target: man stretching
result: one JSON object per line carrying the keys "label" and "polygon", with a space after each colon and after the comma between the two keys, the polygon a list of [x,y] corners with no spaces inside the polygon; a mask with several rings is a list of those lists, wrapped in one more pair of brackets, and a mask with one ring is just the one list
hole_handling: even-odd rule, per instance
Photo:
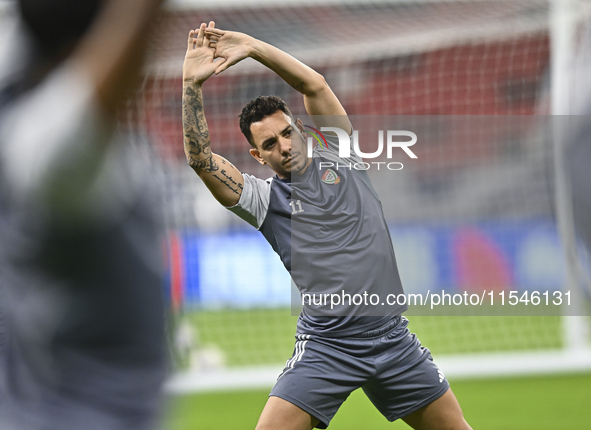
{"label": "man stretching", "polygon": [[[209,134],[203,107],[202,84],[214,73],[219,73],[249,56],[275,72],[303,96],[306,110],[318,128],[328,127],[352,134],[352,129],[343,107],[321,75],[279,49],[241,33],[219,30],[211,23],[189,33],[188,47],[183,68],[183,113],[184,145],[188,162],[218,201],[259,230],[278,254],[301,293],[344,291],[352,285],[361,292],[386,286],[388,291],[401,294],[402,290],[390,237],[379,201],[365,172],[345,169],[336,172],[328,167],[333,163],[362,161],[356,155],[347,160],[339,159],[333,136],[328,136],[329,145],[317,146],[309,158],[300,119],[295,120],[284,102],[275,96],[256,98],[245,106],[240,117],[240,128],[251,146],[250,153],[259,163],[268,165],[277,175],[272,179],[262,180],[240,172],[228,161],[211,151]],[[318,314],[305,307],[298,320],[294,354],[279,377],[258,422],[257,429],[308,430],[316,427],[324,429],[351,392],[360,387],[380,412],[390,421],[401,418],[414,429],[470,429],[445,377],[433,362],[430,353],[407,328],[408,320],[400,315],[407,308],[403,306],[390,306],[384,316]],[[321,241],[308,242],[319,234],[325,235]]]}

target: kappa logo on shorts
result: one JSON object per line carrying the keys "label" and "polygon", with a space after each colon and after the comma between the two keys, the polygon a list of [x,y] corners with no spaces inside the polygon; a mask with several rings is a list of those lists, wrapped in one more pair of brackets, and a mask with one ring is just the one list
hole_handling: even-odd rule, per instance
{"label": "kappa logo on shorts", "polygon": [[340,178],[336,172],[335,172],[331,169],[327,169],[324,173],[321,180],[325,183],[330,185],[334,185],[339,183],[340,182]]}
{"label": "kappa logo on shorts", "polygon": [[438,369],[437,371],[439,376],[439,383],[441,383],[445,380],[445,376],[442,371]]}

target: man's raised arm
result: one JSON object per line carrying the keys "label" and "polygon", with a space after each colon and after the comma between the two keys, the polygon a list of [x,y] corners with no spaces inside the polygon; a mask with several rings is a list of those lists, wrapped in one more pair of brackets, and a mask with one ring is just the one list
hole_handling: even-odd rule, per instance
{"label": "man's raised arm", "polygon": [[[189,164],[200,177],[216,199],[223,205],[228,207],[237,204],[242,193],[243,185],[243,178],[240,172],[228,161],[216,154],[212,153],[209,132],[204,113],[203,104],[202,85],[213,73],[218,63],[214,63],[214,49],[209,46],[210,41],[205,36],[205,24],[201,24],[200,29],[189,32],[188,46],[183,68],[183,100],[182,105],[184,140],[184,149]],[[214,23],[210,22],[210,28],[213,28]]]}
{"label": "man's raised arm", "polygon": [[121,104],[127,97],[127,90],[133,86],[133,82],[143,62],[143,57],[147,47],[146,36],[156,16],[159,6],[164,0],[110,0],[105,2],[101,12],[91,28],[77,46],[71,58],[77,66],[82,68],[92,81],[95,87],[96,96],[104,112],[113,118]]}
{"label": "man's raised arm", "polygon": [[221,30],[210,26],[206,31],[206,35],[210,38],[215,49],[215,57],[221,57],[225,60],[217,66],[215,72],[217,74],[247,57],[251,57],[275,72],[286,82],[296,90],[303,94],[306,111],[310,115],[317,126],[339,127],[351,134],[351,127],[344,108],[325,80],[323,76],[290,55],[273,46],[242,33]]}

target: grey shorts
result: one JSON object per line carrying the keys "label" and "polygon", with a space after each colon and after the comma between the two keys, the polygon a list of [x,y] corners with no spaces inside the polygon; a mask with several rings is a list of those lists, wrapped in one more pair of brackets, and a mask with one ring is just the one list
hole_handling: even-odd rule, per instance
{"label": "grey shorts", "polygon": [[446,378],[433,361],[429,350],[421,345],[416,335],[407,330],[408,320],[403,317],[396,317],[384,326],[355,336],[343,338],[329,338],[306,334],[296,334],[294,353],[269,394],[281,398],[297,406],[321,421],[316,428],[325,429],[341,405],[354,390],[361,388],[379,411],[390,421],[396,420],[430,403],[445,393],[450,388]]}

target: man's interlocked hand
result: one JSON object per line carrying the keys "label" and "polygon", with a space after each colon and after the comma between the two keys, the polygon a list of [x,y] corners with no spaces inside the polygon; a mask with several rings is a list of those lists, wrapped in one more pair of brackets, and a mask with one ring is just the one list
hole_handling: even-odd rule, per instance
{"label": "man's interlocked hand", "polygon": [[250,56],[252,52],[252,45],[251,43],[254,39],[250,36],[243,33],[232,31],[225,31],[211,26],[205,29],[205,35],[210,41],[210,45],[215,48],[215,58],[222,58],[216,64],[215,74],[217,75],[229,67]]}
{"label": "man's interlocked hand", "polygon": [[199,85],[203,84],[225,60],[224,59],[214,62],[215,54],[215,44],[205,35],[206,28],[213,29],[215,24],[212,20],[208,26],[203,22],[199,28],[189,32],[187,49],[183,66],[183,81],[190,84]]}

